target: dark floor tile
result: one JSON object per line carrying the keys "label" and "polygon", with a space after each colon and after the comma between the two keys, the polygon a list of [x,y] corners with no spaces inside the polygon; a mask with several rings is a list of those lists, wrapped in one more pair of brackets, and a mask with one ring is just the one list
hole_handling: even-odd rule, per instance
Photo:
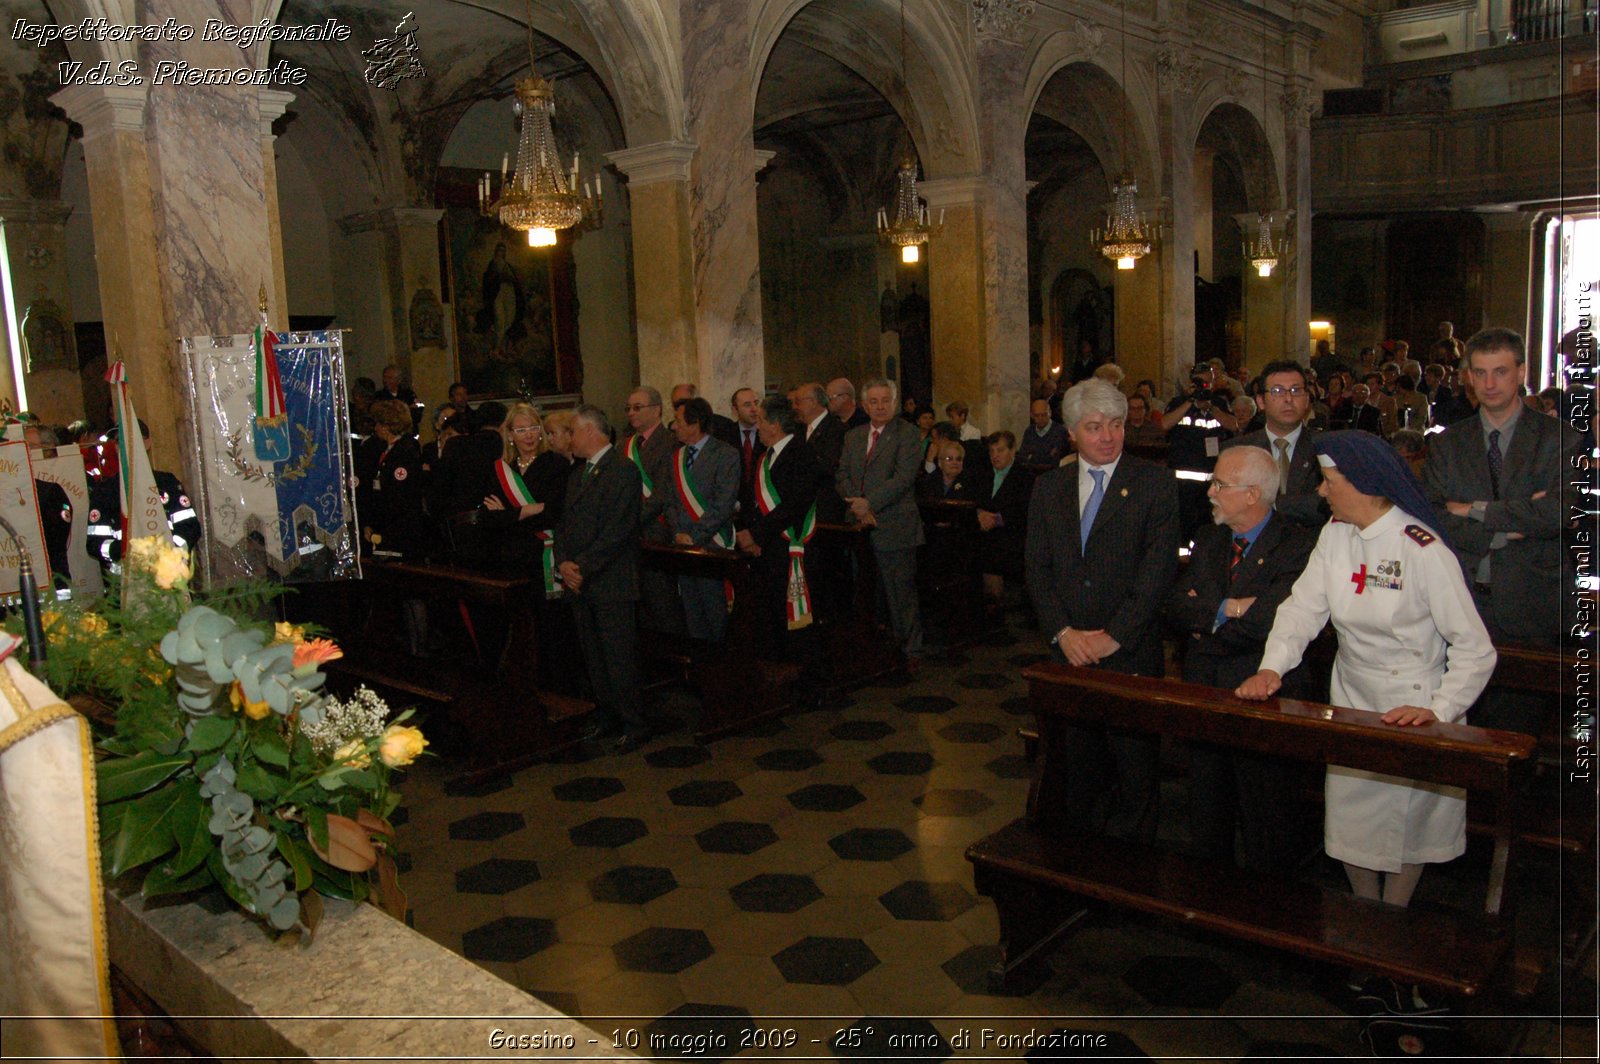
{"label": "dark floor tile", "polygon": [[514,962],[527,958],[555,943],[558,937],[552,920],[519,916],[504,916],[462,935],[462,954],[472,960]]}
{"label": "dark floor tile", "polygon": [[1218,1009],[1238,990],[1239,983],[1237,979],[1210,960],[1202,957],[1144,956],[1123,974],[1123,981],[1152,1005],[1191,1008]]}
{"label": "dark floor tile", "polygon": [[771,771],[806,771],[821,763],[822,759],[814,750],[808,749],[783,748],[769,751],[757,756],[754,761],[760,768]]}
{"label": "dark floor tile", "polygon": [[828,1046],[838,1058],[845,1059],[889,1060],[909,1058],[933,1062],[949,1059],[952,1051],[948,1042],[928,1020],[908,1017],[865,1017],[855,1023],[840,1027]]}
{"label": "dark floor tile", "polygon": [[1027,1051],[1023,1059],[1039,1061],[1069,1058],[1137,1059],[1150,1059],[1134,1041],[1120,1031],[1068,1028],[1055,1028],[1045,1036],[1046,1042]]}
{"label": "dark floor tile", "polygon": [[996,690],[1012,682],[1017,677],[996,673],[968,673],[956,679],[957,685],[965,689],[974,690]]}
{"label": "dark floor tile", "polygon": [[677,888],[679,884],[669,868],[630,865],[615,868],[593,878],[588,885],[590,896],[597,902],[642,905]]}
{"label": "dark floor tile", "polygon": [[1027,779],[1033,776],[1033,767],[1022,754],[1002,755],[986,763],[985,767],[996,776],[1003,779]]}
{"label": "dark floor tile", "polygon": [[734,1006],[691,1002],[680,1006],[649,1025],[645,1030],[646,1044],[640,1051],[656,1057],[689,1058],[698,1061],[720,1061],[738,1054],[745,1046],[743,1039],[744,1032],[756,1026],[747,1009]]}
{"label": "dark floor tile", "polygon": [[865,797],[855,786],[834,784],[814,784],[791,793],[787,797],[789,802],[798,809],[807,811],[840,812],[847,810],[865,801]]}
{"label": "dark floor tile", "polygon": [[735,782],[719,780],[704,780],[685,783],[668,791],[668,797],[674,805],[696,807],[712,807],[723,804],[743,795],[743,791]]}
{"label": "dark floor tile", "polygon": [[413,856],[407,852],[392,853],[392,858],[395,864],[396,871],[401,874],[405,874],[412,871],[414,866],[413,861]]}
{"label": "dark floor tile", "polygon": [[947,712],[958,704],[955,700],[943,695],[918,695],[900,699],[894,704],[899,708],[907,713],[926,714],[935,714]]}
{"label": "dark floor tile", "polygon": [[1035,653],[1022,653],[1010,656],[1006,659],[1008,663],[1020,670],[1051,660],[1055,656],[1047,652],[1037,652]]}
{"label": "dark floor tile", "polygon": [[749,912],[794,913],[824,896],[810,875],[774,874],[758,875],[730,888],[730,896],[740,910]]}
{"label": "dark floor tile", "polygon": [[702,746],[671,746],[651,751],[645,755],[644,760],[653,767],[664,768],[686,768],[701,764],[711,759],[711,752]]}
{"label": "dark floor tile", "polygon": [[621,780],[611,777],[581,777],[555,785],[552,789],[553,796],[558,800],[569,802],[596,802],[623,792],[625,788]]}
{"label": "dark floor tile", "polygon": [[695,839],[702,850],[709,853],[751,854],[778,841],[777,835],[769,825],[763,823],[743,822],[724,822],[697,833]]}
{"label": "dark floor tile", "polygon": [[624,970],[670,974],[680,972],[712,955],[714,951],[708,938],[702,930],[674,928],[648,928],[623,940],[612,947],[620,967]]}
{"label": "dark floor tile", "polygon": [[457,820],[449,825],[449,838],[458,840],[486,841],[496,839],[521,829],[527,825],[522,815],[508,812],[482,812]]}
{"label": "dark floor tile", "polygon": [[880,676],[870,680],[868,686],[875,688],[898,689],[910,686],[916,682],[915,678],[903,671],[897,671]]}
{"label": "dark floor tile", "polygon": [[546,761],[551,764],[560,765],[577,765],[586,764],[606,755],[604,744],[584,743],[573,743],[572,745],[560,748],[546,755]]}
{"label": "dark floor tile", "polygon": [[501,895],[540,880],[540,874],[536,861],[499,858],[492,858],[455,872],[456,892],[464,893]]}
{"label": "dark floor tile", "polygon": [[954,883],[942,883],[914,880],[903,883],[880,896],[879,901],[896,919],[919,921],[949,921],[971,908],[976,902],[972,895],[961,885]]}
{"label": "dark floor tile", "polygon": [[[772,738],[787,730],[787,726],[781,717],[772,716],[745,726],[738,733],[745,737]],[[809,707],[801,705],[793,708],[788,711],[790,715],[795,716],[803,715],[817,707]]]}
{"label": "dark floor tile", "polygon": [[1047,964],[1036,964],[1019,971],[1013,978],[1016,982],[1009,989],[990,983],[990,972],[1002,960],[1002,951],[998,945],[973,945],[940,965],[948,977],[968,994],[1024,997],[1030,995],[1051,978],[1053,973]]}
{"label": "dark floor tile", "polygon": [[1013,716],[1031,716],[1033,711],[1030,699],[1026,696],[1014,696],[1000,701],[998,705],[1001,710]]}
{"label": "dark floor tile", "polygon": [[902,776],[925,775],[937,764],[931,754],[923,752],[909,751],[892,751],[880,754],[868,760],[867,764],[876,772],[882,775],[898,775]]}
{"label": "dark floor tile", "polygon": [[879,959],[861,939],[814,936],[808,936],[774,955],[772,960],[787,982],[794,983],[829,985],[847,985],[879,964]]}
{"label": "dark floor tile", "polygon": [[550,1008],[550,1015],[563,1015],[569,1017],[581,1017],[581,1009],[578,997],[575,993],[530,987],[525,987],[526,992]]}
{"label": "dark floor tile", "polygon": [[648,834],[648,829],[642,820],[629,817],[603,817],[593,819],[569,829],[569,837],[575,845],[590,847],[617,848]]}
{"label": "dark floor tile", "polygon": [[994,801],[980,791],[961,789],[932,789],[911,800],[926,816],[957,817],[966,817],[975,815],[992,807]]}
{"label": "dark floor tile", "polygon": [[874,742],[894,733],[894,727],[885,722],[874,720],[853,720],[841,722],[829,729],[829,734],[836,739],[848,741]]}
{"label": "dark floor tile", "polygon": [[914,849],[914,845],[901,830],[889,828],[854,828],[830,839],[828,844],[841,859],[852,860],[890,861]]}
{"label": "dark floor tile", "polygon": [[392,811],[388,819],[391,826],[398,828],[407,824],[410,822],[410,812],[408,806],[399,806]]}
{"label": "dark floor tile", "polygon": [[947,741],[953,743],[976,744],[992,742],[1006,734],[1006,730],[995,724],[984,722],[964,722],[950,724],[938,730],[938,734]]}
{"label": "dark floor tile", "polygon": [[513,782],[510,774],[501,774],[474,780],[453,780],[446,783],[444,790],[446,795],[453,796],[481,798],[499,793],[511,787]]}

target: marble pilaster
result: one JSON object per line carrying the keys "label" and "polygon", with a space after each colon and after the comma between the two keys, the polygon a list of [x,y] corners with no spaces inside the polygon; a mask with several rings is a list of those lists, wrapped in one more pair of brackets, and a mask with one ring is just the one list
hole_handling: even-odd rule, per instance
{"label": "marble pilaster", "polygon": [[442,397],[453,379],[455,363],[441,347],[412,348],[409,312],[413,295],[422,288],[441,293],[438,248],[438,227],[443,210],[405,207],[390,207],[339,218],[341,231],[368,252],[367,261],[380,267],[367,273],[367,283],[378,288],[366,302],[382,309],[370,325],[376,335],[365,333],[366,321],[356,326],[362,374],[378,379],[384,366],[394,363],[419,397]]}
{"label": "marble pilaster", "polygon": [[1297,23],[1286,37],[1285,91],[1280,101],[1284,136],[1284,208],[1294,212],[1287,224],[1288,248],[1283,261],[1284,309],[1282,348],[1286,353],[1303,350],[1312,311],[1311,280],[1312,216],[1311,105],[1318,34],[1304,23]]}
{"label": "marble pilaster", "polygon": [[605,156],[627,176],[628,209],[631,221],[638,365],[638,381],[661,388],[685,381],[701,382],[696,332],[695,273],[691,238],[689,172],[696,145],[686,142],[665,142],[612,152]]}
{"label": "marble pilaster", "polygon": [[1533,228],[1539,217],[1536,213],[1517,211],[1488,211],[1478,214],[1485,227],[1482,325],[1512,328],[1526,337],[1538,335],[1532,324],[1539,307],[1531,289],[1536,251]]}
{"label": "marble pilaster", "polygon": [[[24,366],[27,407],[48,423],[65,424],[85,415],[74,336],[74,318],[65,250],[65,224],[73,208],[66,203],[3,198],[0,203],[13,294],[15,319],[24,342],[19,360]],[[9,350],[0,384],[0,395],[16,395]],[[29,344],[30,333],[44,341],[38,348]],[[54,319],[42,337],[38,330],[47,319]]]}
{"label": "marble pilaster", "polygon": [[679,0],[687,136],[698,148],[690,167],[689,215],[692,240],[698,374],[694,378],[705,393],[723,396],[742,386],[762,387],[765,380],[755,175],[762,164],[754,149],[752,79],[748,70],[751,5],[744,0]]}
{"label": "marble pilaster", "polygon": [[[984,179],[980,178],[947,178],[922,182],[919,187],[933,217],[944,221],[941,234],[926,247],[934,406],[940,410],[952,399],[963,399],[975,410],[983,409],[984,389],[983,353],[985,340],[985,280],[982,266],[983,244],[980,221]],[[972,420],[983,426],[975,411]]]}
{"label": "marble pilaster", "polygon": [[259,87],[258,94],[264,191],[272,269],[267,282],[269,294],[269,325],[280,331],[288,328],[288,307],[286,277],[279,204],[276,165],[273,146],[275,135],[272,130],[273,123],[282,116],[294,98],[294,93]]}

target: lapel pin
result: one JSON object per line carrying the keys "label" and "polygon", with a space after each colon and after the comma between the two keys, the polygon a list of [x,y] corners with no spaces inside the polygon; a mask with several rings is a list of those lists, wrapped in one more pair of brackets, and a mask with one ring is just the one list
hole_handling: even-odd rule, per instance
{"label": "lapel pin", "polygon": [[1127,488],[1123,487],[1120,491],[1120,495],[1123,497],[1127,497],[1129,493]]}

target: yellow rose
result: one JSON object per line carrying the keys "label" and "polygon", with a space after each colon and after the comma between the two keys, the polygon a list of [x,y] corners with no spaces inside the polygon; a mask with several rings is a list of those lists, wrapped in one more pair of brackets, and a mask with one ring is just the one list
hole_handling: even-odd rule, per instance
{"label": "yellow rose", "polygon": [[41,627],[46,631],[53,629],[61,619],[61,614],[53,610],[43,610],[40,615]]}
{"label": "yellow rose", "polygon": [[391,725],[385,731],[381,739],[378,751],[379,757],[386,766],[393,768],[403,767],[412,763],[428,744],[418,728],[407,726]]}
{"label": "yellow rose", "polygon": [[172,547],[158,554],[154,567],[154,578],[157,585],[164,589],[170,589],[179,583],[188,581],[192,574],[187,552],[179,548]]}
{"label": "yellow rose", "polygon": [[105,618],[93,612],[82,615],[80,623],[83,630],[87,634],[96,636],[105,634],[109,629],[109,625]]}
{"label": "yellow rose", "polygon": [[370,764],[370,757],[365,748],[365,743],[361,740],[351,740],[336,750],[333,756],[334,764],[349,764],[357,768],[367,768]]}
{"label": "yellow rose", "polygon": [[305,642],[305,632],[303,627],[282,620],[274,625],[274,643],[281,644],[286,643],[298,646]]}
{"label": "yellow rose", "polygon": [[239,682],[234,680],[230,688],[230,703],[235,710],[242,709],[246,716],[253,720],[262,720],[269,716],[271,712],[269,704],[265,701],[250,702],[246,697]]}

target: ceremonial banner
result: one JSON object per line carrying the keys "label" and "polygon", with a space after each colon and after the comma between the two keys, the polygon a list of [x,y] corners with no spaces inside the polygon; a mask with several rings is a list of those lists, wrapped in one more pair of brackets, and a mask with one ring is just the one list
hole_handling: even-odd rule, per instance
{"label": "ceremonial banner", "polygon": [[[89,505],[89,494],[83,452],[78,446],[64,446],[54,450],[46,449],[32,453],[33,476],[38,480],[58,484],[66,494],[72,508],[70,537],[68,549],[71,588],[75,597],[97,598],[104,592],[102,570],[99,562],[88,554],[86,543]],[[55,520],[58,515],[41,513],[41,520]]]}
{"label": "ceremonial banner", "polygon": [[[224,585],[240,579],[272,575],[286,582],[307,582],[360,577],[341,331],[314,332],[195,337],[182,340],[190,417],[202,477],[195,498],[205,532],[196,567]],[[258,387],[258,374],[275,363],[277,386]],[[261,430],[281,425],[287,434],[286,454],[272,434]]]}
{"label": "ceremonial banner", "polygon": [[[33,570],[39,587],[49,587],[51,575],[28,449],[24,441],[0,443],[0,512],[13,527],[32,561]],[[15,595],[18,591],[20,556],[10,538],[0,531],[0,596]]]}

